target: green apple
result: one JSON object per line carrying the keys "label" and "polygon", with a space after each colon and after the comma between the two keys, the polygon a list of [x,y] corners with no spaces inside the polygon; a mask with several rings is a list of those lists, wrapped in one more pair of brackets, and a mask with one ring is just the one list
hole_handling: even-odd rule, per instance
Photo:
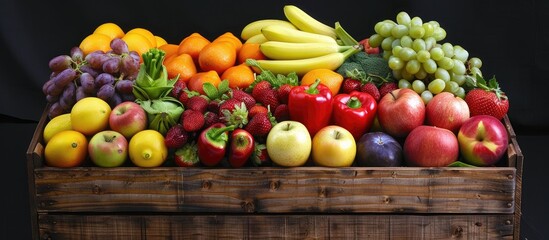
{"label": "green apple", "polygon": [[268,135],[266,142],[267,152],[272,162],[278,165],[286,167],[295,167],[304,165],[307,161],[310,155],[312,146],[312,142],[310,134],[304,124],[297,121],[288,120],[280,122],[273,126]]}
{"label": "green apple", "polygon": [[96,165],[102,167],[115,167],[120,166],[126,161],[128,154],[128,143],[125,137],[120,133],[115,131],[109,130],[105,130],[94,134],[90,140],[88,146],[88,150],[91,161]]}
{"label": "green apple", "polygon": [[313,138],[312,143],[312,158],[316,165],[328,167],[348,167],[353,164],[356,154],[356,143],[352,134],[343,127],[335,125],[330,125],[325,127],[324,127],[317,132]]}

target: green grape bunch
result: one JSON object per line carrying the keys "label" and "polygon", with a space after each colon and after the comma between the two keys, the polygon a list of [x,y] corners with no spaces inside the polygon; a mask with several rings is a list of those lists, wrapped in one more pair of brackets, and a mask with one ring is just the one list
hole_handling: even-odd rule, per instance
{"label": "green grape bunch", "polygon": [[388,66],[393,72],[394,79],[399,79],[398,84],[399,88],[411,88],[419,94],[426,103],[435,95],[441,92],[450,92],[459,97],[464,98],[466,93],[466,84],[467,77],[482,75],[481,69],[482,61],[476,57],[470,57],[468,51],[461,46],[446,42],[442,42],[447,36],[446,30],[436,21],[425,22],[418,16],[411,18],[407,12],[401,11],[396,16],[396,22],[388,19],[376,23],[374,27],[375,32],[369,39],[369,44],[373,47],[380,47],[384,58],[388,61]]}

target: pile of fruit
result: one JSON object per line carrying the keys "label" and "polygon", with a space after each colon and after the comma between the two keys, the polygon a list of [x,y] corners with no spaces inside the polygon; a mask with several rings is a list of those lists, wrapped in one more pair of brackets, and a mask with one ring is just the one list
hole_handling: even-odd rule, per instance
{"label": "pile of fruit", "polygon": [[508,99],[494,78],[486,80],[482,76],[480,59],[472,56],[461,46],[443,42],[447,32],[435,21],[424,22],[420,17],[411,17],[405,12],[397,13],[395,21],[387,19],[374,24],[374,35],[360,41],[354,40],[337,21],[333,27],[320,22],[296,6],[288,5],[283,8],[286,19],[261,19],[244,26],[239,37],[227,31],[211,41],[195,31],[176,44],[167,42],[147,29],[135,28],[125,32],[115,23],[106,23],[99,26],[68,54],[55,57],[49,63],[52,74],[42,87],[49,105],[49,121],[43,131],[45,165],[56,167],[96,166],[103,167],[133,166],[144,167],[173,166],[192,167],[196,166],[211,167],[277,166],[292,167],[312,165],[330,167],[371,166],[379,167],[400,166],[440,167],[449,166],[494,166],[505,154],[509,140],[502,120],[509,108]]}

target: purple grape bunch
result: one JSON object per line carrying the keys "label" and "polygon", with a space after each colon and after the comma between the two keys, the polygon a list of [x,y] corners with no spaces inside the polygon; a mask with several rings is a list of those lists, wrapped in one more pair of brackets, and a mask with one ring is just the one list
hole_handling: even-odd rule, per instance
{"label": "purple grape bunch", "polygon": [[139,71],[140,65],[140,55],[135,51],[129,51],[128,46],[124,40],[116,38],[111,41],[110,46],[112,50],[106,52],[98,50],[85,55],[81,49],[77,46],[70,49],[69,54],[63,54],[52,58],[49,62],[49,67],[52,72],[49,79],[43,85],[42,90],[46,97],[47,102],[51,104],[48,114],[50,119],[62,114],[70,112],[74,104],[82,98],[93,96],[103,99],[113,108],[120,103],[124,101],[134,101],[135,97],[133,94],[133,85]]}

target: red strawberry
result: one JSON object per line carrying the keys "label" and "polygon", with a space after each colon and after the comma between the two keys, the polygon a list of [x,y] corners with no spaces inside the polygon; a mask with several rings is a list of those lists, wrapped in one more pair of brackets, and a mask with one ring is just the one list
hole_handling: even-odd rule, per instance
{"label": "red strawberry", "polygon": [[198,165],[200,161],[197,154],[198,150],[198,148],[196,142],[192,141],[188,143],[177,149],[174,154],[174,161],[178,166],[183,167],[193,167]]}
{"label": "red strawberry", "polygon": [[185,106],[187,109],[191,109],[202,113],[205,113],[207,109],[209,103],[207,99],[201,95],[196,95],[198,96],[193,96],[188,99],[185,105]]}
{"label": "red strawberry", "polygon": [[274,116],[277,122],[286,121],[284,120],[289,120],[289,112],[288,105],[286,104],[281,104],[275,109],[274,114]]}
{"label": "red strawberry", "polygon": [[230,98],[226,100],[225,100],[219,104],[218,114],[219,116],[223,116],[223,112],[226,110],[230,112],[234,111],[235,105],[239,105],[243,102],[239,100],[234,98]]}
{"label": "red strawberry", "polygon": [[188,89],[184,89],[180,94],[178,100],[185,106],[188,99],[194,96],[200,95],[201,94],[195,91],[189,91]]}
{"label": "red strawberry", "polygon": [[182,124],[185,131],[190,132],[194,132],[200,130],[204,126],[205,122],[205,121],[204,117],[202,113],[191,109],[188,109],[183,112],[182,117]]}
{"label": "red strawberry", "polygon": [[250,94],[240,89],[233,89],[232,92],[232,98],[234,98],[241,101],[246,105],[247,109],[251,109],[256,103],[256,101],[254,97]]}
{"label": "red strawberry", "polygon": [[277,90],[277,95],[279,102],[279,103],[286,104],[288,103],[288,97],[291,90],[293,86],[290,84],[282,84]]}
{"label": "red strawberry", "polygon": [[343,82],[341,87],[341,91],[344,93],[350,93],[353,91],[360,91],[361,86],[361,82],[358,80],[350,78],[346,78]]}
{"label": "red strawberry", "polygon": [[258,113],[254,115],[247,124],[244,129],[251,133],[253,136],[260,139],[266,137],[269,132],[274,124],[276,123],[276,120],[272,116],[269,111],[269,113]]}
{"label": "red strawberry", "polygon": [[507,113],[509,108],[509,102],[508,98],[505,94],[500,88],[495,78],[490,79],[487,83],[482,77],[477,77],[476,87],[468,92],[465,97],[465,100],[469,107],[470,113],[471,116],[480,115],[490,115],[496,118],[501,120]]}
{"label": "red strawberry", "polygon": [[267,81],[262,81],[256,84],[255,85],[252,91],[252,95],[256,100],[262,95],[263,91],[267,89],[271,89],[272,88],[271,84]]}
{"label": "red strawberry", "polygon": [[381,100],[380,99],[380,94],[379,90],[375,84],[371,82],[364,84],[360,89],[361,92],[364,92],[369,94],[377,101]]}
{"label": "red strawberry", "polygon": [[204,118],[205,122],[203,128],[204,129],[216,123],[220,122],[220,120],[218,114],[214,112],[208,111],[204,114]]}
{"label": "red strawberry", "polygon": [[267,107],[271,106],[270,107],[271,111],[274,111],[279,104],[279,103],[277,95],[277,91],[274,89],[268,88],[270,89],[264,89],[260,95],[260,96],[256,98],[257,101],[263,105]]}
{"label": "red strawberry", "polygon": [[380,97],[382,97],[386,94],[396,89],[398,89],[398,87],[397,83],[393,82],[387,82],[385,83],[384,83],[379,87]]}
{"label": "red strawberry", "polygon": [[271,165],[271,163],[265,144],[263,144],[255,142],[254,145],[254,151],[252,154],[251,160],[254,166],[267,166]]}
{"label": "red strawberry", "polygon": [[254,105],[248,112],[248,118],[250,119],[256,114],[261,112],[266,113],[268,112],[268,110],[265,106],[261,105]]}
{"label": "red strawberry", "polygon": [[171,91],[169,95],[177,99],[179,99],[179,97],[185,88],[186,90],[187,88],[186,82],[181,79],[178,79],[175,83],[172,90]]}
{"label": "red strawberry", "polygon": [[167,131],[166,136],[164,140],[165,141],[165,145],[169,148],[180,148],[185,144],[186,144],[189,138],[189,134],[186,132],[181,124],[177,124],[173,126]]}
{"label": "red strawberry", "polygon": [[231,125],[236,127],[237,128],[241,128],[248,123],[248,111],[244,102],[240,102],[240,104],[235,105],[233,110],[229,112],[228,108],[221,111],[222,115],[220,115],[221,117],[221,122],[225,124],[226,125]]}

